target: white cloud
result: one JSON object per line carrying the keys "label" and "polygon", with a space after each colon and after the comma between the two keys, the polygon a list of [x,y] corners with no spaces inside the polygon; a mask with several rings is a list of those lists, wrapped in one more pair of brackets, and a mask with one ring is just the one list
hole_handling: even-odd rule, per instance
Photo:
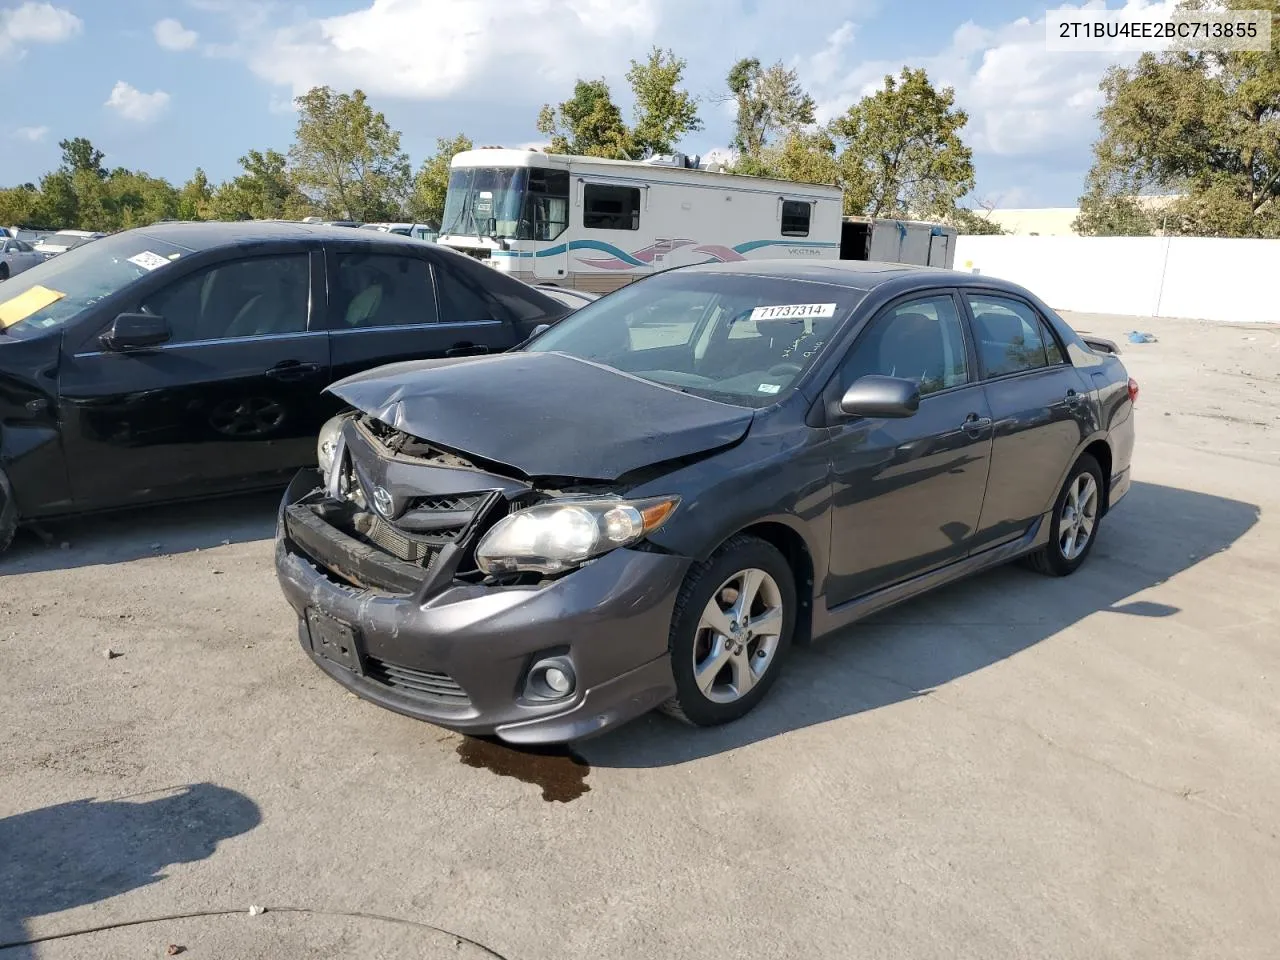
{"label": "white cloud", "polygon": [[[813,84],[821,119],[829,118],[882,85],[884,74],[897,74],[904,65],[926,68],[933,84],[954,86],[959,104],[971,116],[964,138],[978,152],[1012,156],[1045,154],[1060,148],[1090,144],[1096,131],[1095,114],[1103,99],[1097,85],[1108,66],[1136,61],[1137,53],[1115,52],[1060,53],[1047,51],[1044,17],[1034,22],[1025,17],[992,29],[968,22],[956,29],[948,47],[941,52],[891,61],[865,61],[833,81],[828,79],[827,47],[810,58],[801,70],[803,79]],[[1158,3],[1130,0],[1124,10],[1173,9],[1173,0]],[[1064,5],[1060,9],[1097,9],[1104,4],[1092,2],[1080,6]]]}
{"label": "white cloud", "polygon": [[184,51],[194,46],[198,39],[198,32],[185,28],[178,20],[171,18],[166,18],[154,23],[153,34],[158,45],[167,50],[174,51]]}
{"label": "white cloud", "polygon": [[83,22],[69,11],[46,2],[36,2],[28,0],[15,8],[0,10],[0,54],[6,54],[28,43],[41,43],[50,44],[66,41],[83,30]]}
{"label": "white cloud", "polygon": [[149,93],[144,93],[125,81],[117,81],[104,105],[116,110],[125,119],[136,122],[148,122],[155,119],[166,110],[171,98],[167,92],[159,90]]}
{"label": "white cloud", "polygon": [[45,126],[26,126],[17,128],[12,132],[15,138],[34,143],[42,141],[46,137],[49,132],[49,127]]}

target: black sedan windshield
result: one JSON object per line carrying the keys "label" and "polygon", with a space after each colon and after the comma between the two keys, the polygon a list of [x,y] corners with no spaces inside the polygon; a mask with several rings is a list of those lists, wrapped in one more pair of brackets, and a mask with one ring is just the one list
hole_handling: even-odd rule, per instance
{"label": "black sedan windshield", "polygon": [[81,245],[19,274],[0,285],[0,332],[19,337],[28,336],[63,325],[100,300],[115,293],[156,269],[160,269],[192,251],[135,231],[130,231]]}
{"label": "black sedan windshield", "polygon": [[742,406],[761,407],[775,402],[788,392],[817,357],[864,294],[859,290],[816,282],[727,273],[720,274],[673,271],[627,287],[582,308],[528,345],[529,352],[556,352],[603,364],[639,377],[705,397]]}

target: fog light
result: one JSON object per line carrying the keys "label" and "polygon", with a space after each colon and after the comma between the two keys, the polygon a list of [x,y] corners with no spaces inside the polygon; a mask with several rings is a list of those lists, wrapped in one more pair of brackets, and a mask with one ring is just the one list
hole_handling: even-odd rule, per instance
{"label": "fog light", "polygon": [[544,673],[544,679],[547,686],[552,692],[562,696],[570,692],[572,688],[572,682],[568,676],[560,669],[556,667],[550,667]]}
{"label": "fog light", "polygon": [[525,698],[532,700],[558,700],[566,698],[574,692],[576,685],[576,676],[569,660],[562,655],[539,660],[531,668],[527,676],[525,688]]}

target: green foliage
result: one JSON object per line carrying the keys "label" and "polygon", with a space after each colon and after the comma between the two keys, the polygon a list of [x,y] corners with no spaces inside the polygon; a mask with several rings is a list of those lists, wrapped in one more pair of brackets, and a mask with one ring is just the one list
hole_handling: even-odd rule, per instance
{"label": "green foliage", "polygon": [[454,137],[437,139],[437,153],[423,163],[415,177],[411,194],[407,206],[407,214],[414,222],[427,223],[439,226],[442,220],[445,200],[450,172],[450,162],[456,154],[473,149],[473,141],[461,133]]}
{"label": "green foliage", "polygon": [[35,185],[27,183],[14,188],[0,189],[0,224],[5,226],[33,224],[37,222],[37,213],[41,196]]}
{"label": "green foliage", "polygon": [[970,209],[957,207],[949,217],[947,222],[957,230],[960,235],[1002,235],[1008,233],[1000,225],[987,216]]}
{"label": "green foliage", "polygon": [[739,153],[741,168],[735,168],[736,172],[745,172],[767,166],[765,150],[777,135],[797,134],[815,122],[816,101],[801,87],[796,70],[785,68],[781,61],[765,69],[757,58],[745,58],[736,62],[729,72],[727,82],[730,96],[736,103],[734,147]]}
{"label": "green foliage", "polygon": [[107,172],[101,165],[104,158],[102,151],[96,149],[86,137],[60,140],[59,146],[62,151],[62,169],[70,173],[85,171],[92,173],[100,179],[105,179]]}
{"label": "green foliage", "polygon": [[298,218],[307,214],[311,208],[307,199],[299,189],[288,168],[288,159],[282,154],[273,150],[262,152],[252,150],[238,160],[244,173],[221,185],[208,199],[208,210],[215,219],[226,220]]}
{"label": "green foliage", "polygon": [[617,159],[631,159],[639,153],[639,149],[617,106],[613,101],[607,83],[602,79],[589,81],[580,79],[576,82],[572,98],[553,107],[549,104],[543,106],[537,118],[537,130],[552,139],[547,152]]}
{"label": "green foliage", "polygon": [[644,63],[633,60],[626,76],[633,92],[636,123],[631,136],[640,157],[672,153],[684,134],[704,129],[698,114],[698,99],[679,87],[687,61],[676,57],[672,51],[654,47]]}
{"label": "green foliage", "polygon": [[295,100],[299,113],[294,144],[289,152],[293,180],[326,214],[363,221],[397,220],[409,189],[411,176],[408,158],[400,149],[400,133],[392,129],[383,113],[372,110],[363,91],[357,90],[352,94],[336,93],[328,86],[316,87]]}
{"label": "green foliage", "polygon": [[844,147],[839,159],[846,213],[861,213],[874,217],[889,216],[945,219],[954,213],[958,200],[973,189],[975,181],[971,151],[959,136],[969,117],[955,105],[955,91],[950,87],[935,89],[924,70],[904,67],[898,77],[886,76],[883,88],[864,98],[830,124],[831,133]]}
{"label": "green foliage", "polygon": [[[1143,55],[1132,68],[1113,67],[1099,84],[1106,100],[1098,115],[1101,128],[1077,223],[1080,232],[1098,235],[1149,233],[1156,229],[1177,233],[1225,237],[1280,237],[1280,49],[1264,52],[1177,51]],[[1154,216],[1131,198],[1151,192],[1179,194],[1182,198]],[[1278,10],[1277,0],[1226,0],[1226,8]],[[1197,9],[1201,4],[1184,2],[1183,9]]]}
{"label": "green foliage", "polygon": [[204,220],[212,218],[212,203],[214,192],[203,169],[198,167],[193,175],[184,185],[178,193],[177,212],[177,220]]}

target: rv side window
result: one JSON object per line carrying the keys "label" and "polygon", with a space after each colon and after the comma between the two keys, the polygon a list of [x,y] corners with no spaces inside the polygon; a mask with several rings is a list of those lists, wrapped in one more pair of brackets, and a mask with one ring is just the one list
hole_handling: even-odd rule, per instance
{"label": "rv side window", "polygon": [[782,236],[804,237],[809,235],[811,214],[811,203],[803,201],[784,200],[782,204],[781,231]]}
{"label": "rv side window", "polygon": [[621,230],[638,230],[640,213],[640,188],[585,183],[584,187],[583,214],[583,228]]}

